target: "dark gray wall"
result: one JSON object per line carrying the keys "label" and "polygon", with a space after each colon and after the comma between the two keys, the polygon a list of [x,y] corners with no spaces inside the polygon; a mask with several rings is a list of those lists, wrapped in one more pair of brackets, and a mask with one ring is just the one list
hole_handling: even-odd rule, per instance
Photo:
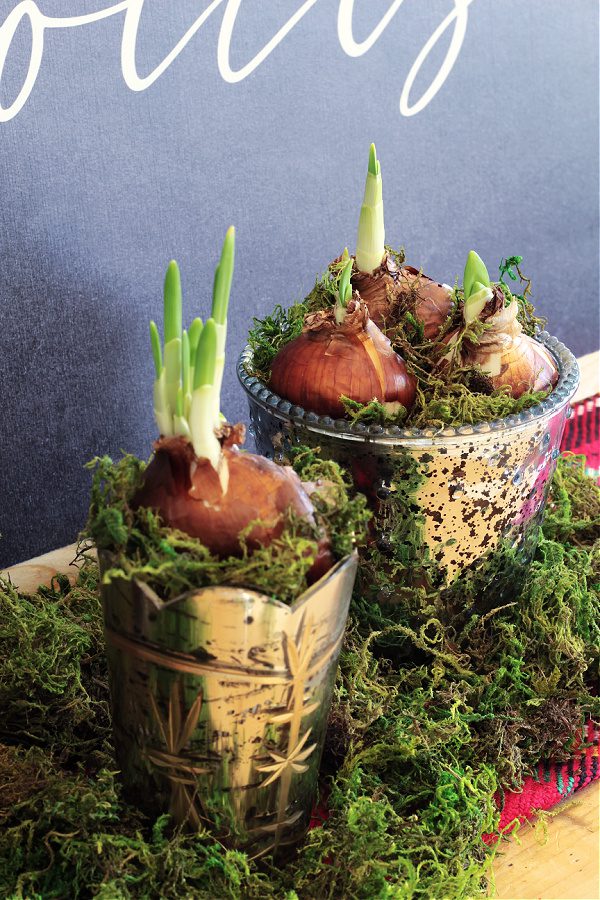
{"label": "dark gray wall", "polygon": [[[127,450],[147,456],[154,433],[151,405],[152,370],[147,320],[161,317],[161,286],[165,264],[174,255],[182,266],[187,316],[207,313],[214,265],[226,227],[235,222],[238,236],[224,409],[233,420],[245,417],[244,401],[234,378],[234,362],[252,317],[304,294],[318,271],[347,244],[353,248],[369,143],[375,140],[383,167],[388,239],[406,246],[410,262],[452,283],[472,245],[493,266],[501,256],[520,252],[534,281],[539,310],[550,318],[552,329],[580,355],[598,348],[598,235],[597,0],[473,0],[461,53],[440,91],[419,114],[402,116],[398,102],[407,76],[420,49],[454,6],[453,0],[405,0],[375,45],[360,58],[350,58],[339,44],[336,24],[339,0],[318,0],[254,74],[237,84],[225,83],[217,68],[217,44],[225,3],[215,10],[169,69],[146,92],[133,92],[125,83],[119,58],[124,12],[89,25],[46,29],[40,70],[29,99],[15,118],[0,125],[0,304],[0,499],[0,564],[9,564],[73,540],[84,519],[89,478],[82,465],[93,455]],[[209,5],[208,0],[147,0],[142,12],[137,49],[138,71],[149,73]],[[242,0],[231,47],[232,67],[243,67],[301,5],[301,0]],[[22,86],[31,50],[31,29],[25,21],[13,39],[0,86],[1,105],[8,107]],[[110,0],[37,0],[46,17],[72,17],[111,6]],[[354,16],[356,40],[365,38],[390,6],[392,0],[357,0]],[[430,84],[450,43],[450,29],[425,63],[412,92],[413,103]],[[0,0],[0,23],[18,4]]]}

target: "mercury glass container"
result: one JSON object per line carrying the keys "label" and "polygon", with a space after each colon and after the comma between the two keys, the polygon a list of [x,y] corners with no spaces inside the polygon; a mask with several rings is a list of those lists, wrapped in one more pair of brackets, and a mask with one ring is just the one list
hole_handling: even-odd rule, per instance
{"label": "mercury glass container", "polygon": [[[165,602],[145,583],[120,579],[101,585],[116,754],[126,793],[130,800],[154,817],[168,811],[177,825],[196,830],[209,828],[224,845],[242,849],[254,857],[267,855],[284,856],[305,836],[317,791],[319,768],[336,671],[357,565],[355,553],[339,562],[289,606],[254,590],[224,585],[195,590]],[[109,555],[99,558],[102,572],[111,566]]]}
{"label": "mercury glass container", "polygon": [[[252,373],[252,350],[246,347],[238,362],[238,375],[249,402],[251,429],[259,453],[281,461],[293,444],[319,447],[323,455],[339,462],[351,472],[356,486],[366,494],[373,508],[375,539],[383,554],[407,552],[406,577],[411,584],[423,584],[435,571],[435,586],[444,590],[467,571],[481,571],[503,551],[510,551],[511,565],[526,564],[534,552],[550,480],[555,468],[566,419],[571,415],[570,402],[578,386],[579,372],[576,359],[562,343],[544,331],[537,338],[551,351],[559,367],[559,381],[546,400],[519,414],[475,425],[422,430],[361,424],[319,416],[276,395]],[[411,537],[410,547],[397,546],[409,524]]]}

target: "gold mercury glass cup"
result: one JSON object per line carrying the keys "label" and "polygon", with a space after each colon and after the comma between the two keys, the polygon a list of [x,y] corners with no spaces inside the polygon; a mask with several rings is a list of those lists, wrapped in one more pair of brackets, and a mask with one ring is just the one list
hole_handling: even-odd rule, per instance
{"label": "gold mercury glass cup", "polygon": [[[243,849],[254,857],[283,853],[301,841],[308,827],[317,792],[319,768],[335,676],[357,565],[356,552],[340,561],[289,606],[253,590],[225,585],[194,590],[166,602],[142,582],[118,580],[101,587],[109,668],[115,747],[127,795],[134,803],[153,815],[169,812],[178,825],[198,830],[208,828],[226,845]],[[110,568],[110,556],[100,555],[101,571]]]}
{"label": "gold mercury glass cup", "polygon": [[[536,338],[551,352],[559,367],[559,383],[545,400],[526,411],[491,422],[440,429],[406,429],[335,420],[298,407],[274,393],[252,373],[252,351],[248,346],[238,361],[238,376],[248,398],[252,433],[260,453],[281,462],[290,446],[297,443],[320,448],[322,455],[335,460],[351,472],[356,486],[368,496],[373,510],[378,547],[383,554],[394,552],[395,531],[409,523],[412,530],[405,570],[408,584],[421,585],[434,568],[439,588],[447,588],[468,569],[483,572],[485,586],[485,567],[503,547],[513,551],[506,585],[515,587],[515,562],[524,568],[533,555],[550,481],[556,465],[565,422],[572,412],[569,403],[578,387],[579,373],[576,359],[564,345],[544,331]],[[381,592],[380,602],[397,602],[390,590]]]}

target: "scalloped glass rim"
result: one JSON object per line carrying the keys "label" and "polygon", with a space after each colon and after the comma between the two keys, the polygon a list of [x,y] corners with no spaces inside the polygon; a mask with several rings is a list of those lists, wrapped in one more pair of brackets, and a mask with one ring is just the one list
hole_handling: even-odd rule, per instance
{"label": "scalloped glass rim", "polygon": [[559,380],[554,390],[545,400],[523,412],[495,420],[478,424],[426,429],[409,429],[393,426],[366,425],[362,423],[352,424],[343,419],[334,420],[328,416],[322,416],[295,405],[277,395],[255,376],[248,373],[247,366],[252,361],[252,349],[247,345],[237,361],[237,372],[241,385],[253,401],[277,418],[339,437],[345,436],[354,440],[360,439],[393,442],[429,439],[437,437],[451,438],[492,432],[520,426],[545,417],[565,406],[574,395],[579,383],[579,367],[576,359],[568,348],[548,332],[542,330],[536,338],[551,352],[559,367]]}

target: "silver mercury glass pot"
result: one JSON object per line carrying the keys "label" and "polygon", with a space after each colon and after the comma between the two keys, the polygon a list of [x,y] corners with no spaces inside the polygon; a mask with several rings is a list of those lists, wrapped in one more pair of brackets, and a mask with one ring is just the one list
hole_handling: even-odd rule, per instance
{"label": "silver mercury glass pot", "polygon": [[[421,585],[434,568],[437,588],[445,589],[468,570],[485,572],[485,565],[502,549],[513,551],[512,560],[526,565],[533,555],[551,477],[555,469],[565,422],[572,412],[569,404],[579,384],[578,361],[562,343],[544,331],[536,337],[553,355],[559,367],[559,381],[547,399],[526,411],[491,422],[439,429],[406,429],[335,420],[296,406],[275,394],[253,374],[252,351],[248,346],[238,360],[238,376],[248,400],[252,432],[259,453],[281,461],[292,444],[319,447],[323,456],[336,460],[351,472],[355,485],[367,495],[374,512],[375,539],[382,554],[406,552],[406,577],[411,585]],[[409,522],[410,542],[400,547]]]}

